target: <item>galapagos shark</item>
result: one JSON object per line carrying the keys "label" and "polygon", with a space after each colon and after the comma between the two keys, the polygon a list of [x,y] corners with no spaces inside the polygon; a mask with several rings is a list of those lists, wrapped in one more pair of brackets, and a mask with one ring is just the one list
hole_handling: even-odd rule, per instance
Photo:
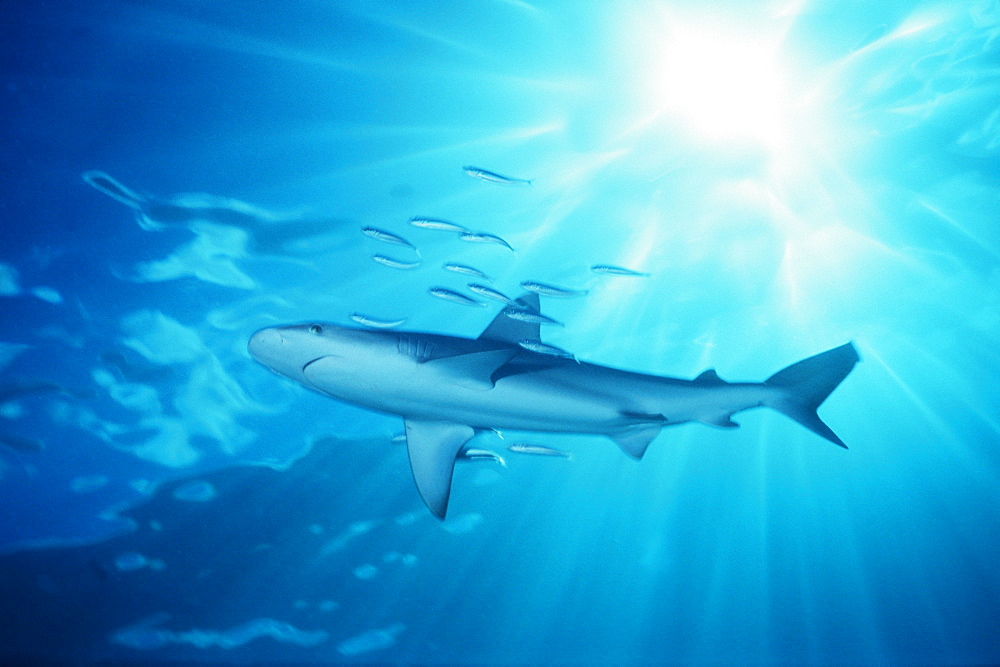
{"label": "galapagos shark", "polygon": [[[762,406],[776,409],[822,437],[846,449],[844,442],[817,416],[817,408],[850,372],[859,358],[851,342],[790,365],[762,382],[725,382],[711,369],[690,380],[636,373],[532,351],[525,341],[541,343],[538,323],[512,319],[502,311],[476,339],[426,333],[366,330],[321,323],[264,328],[251,336],[247,348],[254,359],[279,374],[336,399],[403,418],[410,465],[419,494],[433,514],[443,520],[447,510],[455,461],[477,431],[506,429],[545,432],[597,434],[608,436],[628,455],[639,460],[664,426],[696,421],[728,429],[739,426],[730,418],[737,412]],[[527,294],[516,300],[526,309],[539,310],[538,294]]]}

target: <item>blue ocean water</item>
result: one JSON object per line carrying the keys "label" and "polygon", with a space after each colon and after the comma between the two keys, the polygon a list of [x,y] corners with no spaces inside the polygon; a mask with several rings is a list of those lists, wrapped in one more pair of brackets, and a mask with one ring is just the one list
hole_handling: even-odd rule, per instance
{"label": "blue ocean water", "polygon": [[[0,655],[6,660],[115,661],[483,663],[985,663],[1000,662],[1000,398],[1000,189],[1000,3],[993,0],[923,2],[482,0],[423,3],[264,0],[260,2],[1,0],[0,5],[0,166],[0,615]],[[472,443],[505,459],[459,462],[446,521],[424,508],[410,475],[400,419],[334,401],[273,374],[249,358],[246,340],[263,326],[315,320],[360,326],[351,316],[402,322],[398,328],[475,338],[504,306],[467,292],[475,278],[442,268],[448,262],[477,267],[497,290],[516,297],[524,280],[588,291],[577,298],[542,298],[545,313],[566,325],[542,327],[544,340],[594,364],[688,379],[714,367],[725,380],[758,382],[797,360],[853,340],[863,360],[820,408],[820,416],[850,446],[845,452],[773,410],[737,414],[738,430],[687,424],[665,428],[638,463],[603,436],[481,433]],[[514,250],[408,224],[413,216],[441,218],[504,239]],[[469,176],[469,164],[532,182],[502,185]],[[432,286],[455,290],[488,304],[473,308],[430,295]],[[558,449],[571,457],[546,457],[509,450],[516,441]],[[418,250],[371,238],[366,226],[400,235]],[[593,265],[616,265],[645,275],[595,273]]]}

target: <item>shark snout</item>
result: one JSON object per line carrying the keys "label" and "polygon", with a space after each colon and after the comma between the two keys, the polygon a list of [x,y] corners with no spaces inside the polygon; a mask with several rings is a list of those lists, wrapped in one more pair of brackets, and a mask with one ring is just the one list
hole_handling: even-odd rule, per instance
{"label": "shark snout", "polygon": [[255,360],[270,366],[276,355],[285,343],[285,339],[277,328],[265,328],[254,333],[250,338],[248,342],[248,351]]}

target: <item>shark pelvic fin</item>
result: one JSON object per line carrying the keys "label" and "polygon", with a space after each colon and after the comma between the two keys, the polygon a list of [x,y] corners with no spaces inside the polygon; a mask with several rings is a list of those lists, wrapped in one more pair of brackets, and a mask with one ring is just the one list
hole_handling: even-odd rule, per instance
{"label": "shark pelvic fin", "polygon": [[520,351],[516,348],[505,348],[496,350],[490,350],[433,359],[426,362],[444,370],[453,377],[454,384],[467,388],[485,391],[494,388],[493,374]]}
{"label": "shark pelvic fin", "polygon": [[476,433],[470,426],[455,423],[438,421],[421,421],[406,419],[405,424],[407,445],[412,474],[421,497],[431,512],[441,520],[445,517],[447,509],[454,466],[457,456],[465,445]]}
{"label": "shark pelvic fin", "polygon": [[642,458],[648,446],[657,436],[661,429],[661,423],[647,423],[630,426],[610,436],[626,454],[637,460]]}

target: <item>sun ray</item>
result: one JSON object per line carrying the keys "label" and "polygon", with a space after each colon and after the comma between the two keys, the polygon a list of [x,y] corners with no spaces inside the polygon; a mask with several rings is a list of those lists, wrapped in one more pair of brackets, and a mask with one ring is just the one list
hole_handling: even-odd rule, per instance
{"label": "sun ray", "polygon": [[306,50],[260,37],[248,32],[241,32],[218,25],[214,25],[163,10],[144,8],[140,14],[140,20],[124,24],[119,28],[124,32],[135,32],[143,39],[165,40],[240,54],[249,55],[284,61],[292,64],[313,66],[340,71],[361,74],[374,74],[375,70],[354,60],[345,60]]}

